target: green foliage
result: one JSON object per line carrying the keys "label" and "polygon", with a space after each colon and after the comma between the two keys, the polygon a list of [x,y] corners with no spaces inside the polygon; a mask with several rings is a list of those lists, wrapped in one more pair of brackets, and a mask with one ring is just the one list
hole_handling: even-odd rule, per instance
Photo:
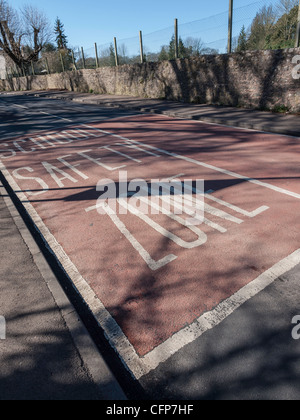
{"label": "green foliage", "polygon": [[56,50],[56,49],[55,45],[51,43],[47,43],[47,45],[46,43],[42,51],[44,53],[46,53],[55,52]]}
{"label": "green foliage", "polygon": [[116,66],[116,61],[114,48],[113,44],[110,44],[109,49],[109,65],[112,66]]}
{"label": "green foliage", "polygon": [[279,0],[276,6],[263,7],[256,15],[252,22],[251,26],[248,31],[248,36],[245,27],[242,28],[238,42],[237,51],[271,49],[281,49],[294,47],[296,34],[298,13],[298,0]]}
{"label": "green foliage", "polygon": [[298,6],[295,6],[289,13],[285,13],[276,23],[272,28],[272,31],[268,35],[266,39],[267,47],[271,49],[290,48],[294,47],[297,25],[298,10]]}
{"label": "green foliage", "polygon": [[162,46],[161,50],[158,57],[158,61],[165,61],[169,59],[168,47],[166,46]]}
{"label": "green foliage", "polygon": [[287,113],[289,112],[289,108],[287,106],[283,105],[277,105],[272,108],[272,112],[279,113]]}
{"label": "green foliage", "polygon": [[247,49],[247,38],[246,29],[244,25],[240,33],[238,40],[238,44],[236,50],[238,52],[246,51]]}
{"label": "green foliage", "polygon": [[67,40],[67,36],[65,35],[64,26],[58,17],[57,18],[55,24],[54,32],[56,36],[56,42],[58,51],[59,50],[68,48],[67,45],[68,41]]}
{"label": "green foliage", "polygon": [[[178,57],[179,59],[183,59],[188,57],[191,55],[191,51],[190,49],[185,47],[184,43],[181,37],[180,37],[178,41]],[[166,59],[173,60],[175,59],[175,35],[173,35],[170,42],[168,52],[168,58]]]}
{"label": "green foliage", "polygon": [[[217,50],[208,49],[204,48],[204,46],[201,40],[196,38],[189,37],[183,41],[181,37],[179,37],[178,44],[178,58],[181,59],[188,58],[193,56],[198,58],[202,54],[210,54],[217,53]],[[168,46],[165,45],[161,47],[161,50],[157,58],[159,60],[157,61],[174,60],[175,58],[175,36],[173,35]]]}
{"label": "green foliage", "polygon": [[274,24],[276,20],[276,14],[274,8],[271,6],[267,7],[264,7],[258,12],[253,21],[251,27],[250,35],[247,42],[247,49],[254,50],[266,49],[266,39],[268,35],[271,31]]}

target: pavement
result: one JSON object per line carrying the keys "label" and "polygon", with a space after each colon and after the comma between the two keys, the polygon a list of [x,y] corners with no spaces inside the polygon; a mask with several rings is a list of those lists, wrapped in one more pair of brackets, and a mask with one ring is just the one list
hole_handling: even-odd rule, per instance
{"label": "pavement", "polygon": [[[299,147],[297,138],[233,128],[247,123],[250,129],[268,127],[267,132],[299,135],[299,116],[256,112],[247,120],[247,111],[140,99],[59,92],[25,92],[3,96],[6,119],[0,131],[4,142],[4,175],[43,235],[99,322],[113,347],[141,385],[152,397],[177,399],[299,398],[299,345],[291,337],[291,318],[299,312],[299,257],[298,200],[300,196],[297,157]],[[106,213],[105,224],[95,210],[97,196],[95,186],[100,177],[117,179],[116,169],[125,168],[131,179],[139,177],[146,179],[175,176],[202,177],[207,183],[206,226],[185,232],[170,221],[164,229],[165,218],[150,219],[129,215],[119,218],[114,213]],[[88,378],[97,377],[97,363],[86,369]],[[204,107],[211,118],[202,124],[189,120],[205,118]],[[106,379],[106,385],[120,391],[114,379]],[[216,117],[226,125],[211,125]],[[109,378],[109,369],[101,362]],[[35,178],[26,172],[36,171]],[[157,114],[165,114],[174,118],[161,117]]]}
{"label": "pavement", "polygon": [[126,400],[125,395],[106,363],[100,354],[71,303],[60,286],[56,277],[45,259],[2,183],[0,182],[0,281],[1,285],[0,306],[1,315],[5,317],[6,325],[5,340],[0,340],[0,357],[1,361],[0,382],[0,400]]}
{"label": "pavement", "polygon": [[99,105],[107,107],[125,109],[149,113],[163,114],[172,117],[196,120],[214,124],[218,124],[241,128],[245,128],[273,133],[297,136],[300,134],[300,115],[255,110],[250,109],[208,105],[202,104],[193,104],[171,101],[128,96],[112,95],[103,95],[79,93],[66,91],[54,91],[32,91],[25,93],[37,97],[58,99],[80,103]]}

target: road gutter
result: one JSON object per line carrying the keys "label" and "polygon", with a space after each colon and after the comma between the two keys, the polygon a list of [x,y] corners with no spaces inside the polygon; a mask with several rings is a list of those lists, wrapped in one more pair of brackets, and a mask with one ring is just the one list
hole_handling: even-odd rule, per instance
{"label": "road gutter", "polygon": [[72,304],[68,298],[30,232],[23,220],[4,186],[0,180],[0,192],[11,215],[22,237],[30,252],[37,267],[45,281],[48,288],[52,295],[64,321],[70,333],[76,348],[84,365],[87,369],[92,379],[98,388],[102,400],[127,400],[125,394],[104,360]]}

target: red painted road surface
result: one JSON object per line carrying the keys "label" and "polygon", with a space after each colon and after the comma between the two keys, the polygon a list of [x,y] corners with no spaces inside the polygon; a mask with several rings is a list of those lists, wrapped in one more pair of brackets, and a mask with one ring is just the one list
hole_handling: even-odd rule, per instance
{"label": "red painted road surface", "polygon": [[[87,126],[71,125],[63,129],[7,142],[1,145],[0,159],[63,249],[121,328],[139,355],[143,356],[204,313],[213,308],[281,260],[299,248],[300,238],[299,206],[300,192],[299,139],[174,119],[158,116],[144,116],[140,115]],[[95,187],[99,180],[106,178],[119,181],[119,171],[128,171],[128,181],[137,178],[148,180],[169,178],[180,175],[180,179],[205,179],[205,219],[201,225],[191,228],[176,220],[166,215],[150,215],[146,218],[131,213],[124,215],[117,213],[100,215],[95,208],[100,193]]]}

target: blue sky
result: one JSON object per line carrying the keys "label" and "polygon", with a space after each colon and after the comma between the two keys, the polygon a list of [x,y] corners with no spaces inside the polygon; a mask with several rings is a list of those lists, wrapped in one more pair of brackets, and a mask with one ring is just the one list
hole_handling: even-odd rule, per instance
{"label": "blue sky", "polygon": [[[50,0],[8,0],[13,7],[18,8],[25,4],[32,4],[43,10],[53,24],[58,15],[65,27],[65,31],[69,41],[70,46],[82,46],[86,49],[93,48],[95,42],[102,44],[110,43],[115,35],[119,39],[129,38],[137,35],[139,30],[146,34],[168,27],[173,27],[174,18],[178,18],[180,23],[185,23],[197,20],[227,11],[229,0],[214,0],[210,1],[202,0],[151,0],[147,1],[133,0]],[[235,7],[240,8],[257,0],[235,0]],[[222,38],[224,32],[224,28],[222,28]]]}

